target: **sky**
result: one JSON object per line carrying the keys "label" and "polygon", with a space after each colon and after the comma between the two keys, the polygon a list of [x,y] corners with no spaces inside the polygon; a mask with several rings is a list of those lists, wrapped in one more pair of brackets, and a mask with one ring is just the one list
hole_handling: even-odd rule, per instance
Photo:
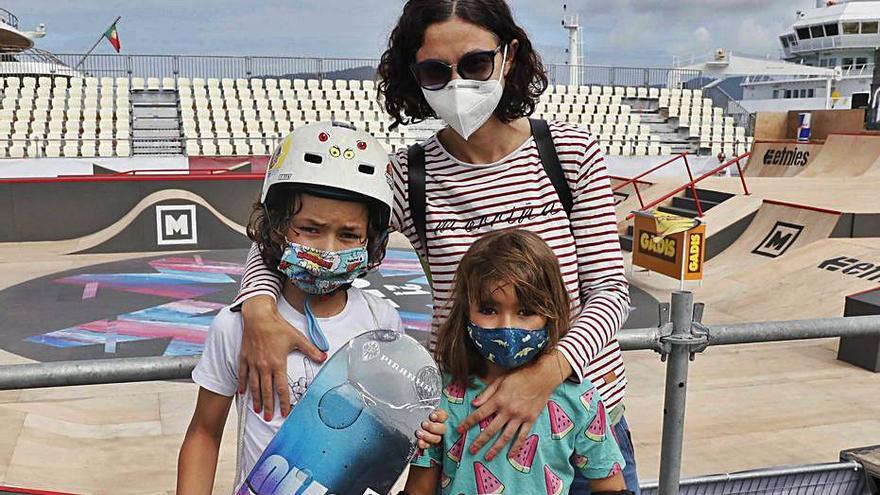
{"label": "sky", "polygon": [[[309,56],[355,58],[378,58],[403,5],[403,0],[221,0],[203,1],[181,0],[5,0],[0,5],[19,17],[21,30],[33,30],[39,22],[45,24],[49,34],[35,46],[56,53],[84,53],[117,16],[122,16],[118,29],[124,54],[179,54]],[[720,47],[743,53],[777,57],[780,51],[778,36],[794,22],[796,10],[814,7],[814,0],[508,0],[516,17],[548,63],[566,60],[567,35],[561,26],[563,2],[567,3],[569,13],[578,13],[582,24],[586,64],[646,67],[670,67],[675,57],[705,54]],[[113,53],[112,47],[104,40],[95,53]]]}

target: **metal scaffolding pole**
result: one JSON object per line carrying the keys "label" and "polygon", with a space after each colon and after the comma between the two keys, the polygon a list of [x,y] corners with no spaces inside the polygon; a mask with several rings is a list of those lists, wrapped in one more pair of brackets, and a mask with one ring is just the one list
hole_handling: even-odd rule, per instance
{"label": "metal scaffolding pole", "polygon": [[732,325],[714,325],[707,327],[709,332],[709,345],[724,345],[810,339],[859,336],[880,333],[880,316],[859,316],[857,317],[835,318],[749,323]]}
{"label": "metal scaffolding pole", "polygon": [[690,350],[691,330],[693,322],[693,295],[688,292],[674,292],[672,296],[672,334],[661,339],[661,343],[672,345],[669,350],[666,375],[661,448],[659,491],[659,495],[673,495],[678,493],[680,478],[687,384]]}
{"label": "metal scaffolding pole", "polygon": [[188,378],[199,359],[198,355],[184,357],[130,358],[76,361],[0,366],[0,390],[99,384],[162,380]]}

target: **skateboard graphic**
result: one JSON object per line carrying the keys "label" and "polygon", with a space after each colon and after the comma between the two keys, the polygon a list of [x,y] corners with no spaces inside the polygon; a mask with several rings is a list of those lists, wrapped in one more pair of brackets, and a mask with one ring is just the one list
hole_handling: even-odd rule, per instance
{"label": "skateboard graphic", "polygon": [[436,364],[426,349],[414,339],[396,331],[374,330],[357,336],[332,356],[321,369],[278,432],[268,445],[238,491],[237,495],[364,495],[387,494],[417,450],[415,432],[440,401],[441,377]]}

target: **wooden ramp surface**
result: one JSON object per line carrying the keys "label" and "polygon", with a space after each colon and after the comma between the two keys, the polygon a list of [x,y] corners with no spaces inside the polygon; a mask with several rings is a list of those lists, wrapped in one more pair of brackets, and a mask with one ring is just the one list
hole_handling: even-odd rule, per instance
{"label": "wooden ramp surface", "polygon": [[792,204],[780,203],[765,200],[744,233],[730,246],[720,254],[707,262],[706,277],[715,278],[737,273],[745,273],[755,266],[780,257],[793,250],[819,240],[829,238],[840,218],[840,213],[831,211],[819,210]]}
{"label": "wooden ramp surface", "polygon": [[817,156],[809,166],[805,168],[799,176],[804,177],[854,177],[863,175],[870,170],[880,157],[880,135],[846,134],[830,134]]}

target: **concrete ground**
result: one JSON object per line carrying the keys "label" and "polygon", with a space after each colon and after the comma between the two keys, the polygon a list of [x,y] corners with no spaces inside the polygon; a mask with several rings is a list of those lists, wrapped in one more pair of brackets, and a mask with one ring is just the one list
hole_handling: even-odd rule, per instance
{"label": "concrete ground", "polygon": [[[769,466],[835,461],[841,449],[880,443],[880,377],[836,360],[836,341],[826,341],[740,346],[710,349],[691,363],[683,470],[685,476],[734,471]],[[174,493],[177,453],[194,405],[197,388],[190,382],[155,382],[0,392],[0,484],[71,493],[157,494]],[[664,365],[656,354],[647,351],[626,353],[625,357],[630,384],[626,404],[642,480],[657,479],[663,404]],[[38,253],[8,253],[0,259],[0,289],[45,275],[79,267],[138,257],[142,255],[81,255],[40,257]],[[223,442],[215,493],[231,492],[235,458],[235,418],[231,416]],[[0,364],[28,362],[20,356],[0,351]],[[764,319],[743,307],[735,316],[740,320]],[[662,299],[663,289],[654,287],[650,290]],[[797,307],[786,317],[799,318]]]}

